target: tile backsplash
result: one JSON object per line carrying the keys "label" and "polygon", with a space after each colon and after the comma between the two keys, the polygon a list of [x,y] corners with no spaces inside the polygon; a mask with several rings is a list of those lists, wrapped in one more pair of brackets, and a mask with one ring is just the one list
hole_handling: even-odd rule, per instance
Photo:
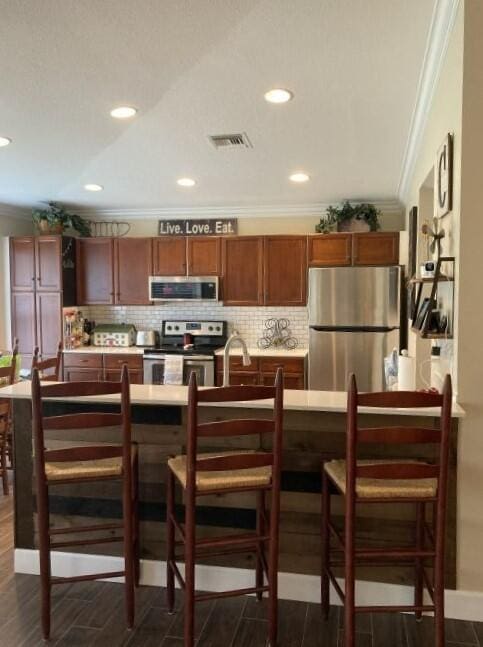
{"label": "tile backsplash", "polygon": [[230,333],[236,328],[249,346],[256,346],[258,339],[263,335],[265,319],[274,318],[287,318],[290,322],[291,335],[297,339],[299,348],[308,346],[308,328],[307,307],[225,307],[221,305],[209,303],[187,303],[174,305],[134,306],[98,306],[82,307],[83,315],[98,323],[119,323],[124,322],[134,324],[138,330],[151,329],[160,330],[162,321],[168,319],[200,319],[227,320]]}

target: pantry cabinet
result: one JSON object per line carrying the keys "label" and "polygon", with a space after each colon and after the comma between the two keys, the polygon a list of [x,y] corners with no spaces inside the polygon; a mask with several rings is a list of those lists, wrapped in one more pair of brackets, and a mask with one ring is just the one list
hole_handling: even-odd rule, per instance
{"label": "pantry cabinet", "polygon": [[62,338],[62,308],[76,304],[75,284],[76,262],[74,239],[67,237],[46,235],[42,236],[14,237],[10,238],[11,327],[12,337],[19,339],[19,348],[24,368],[29,368],[35,346],[39,346],[41,358],[55,357],[58,345]]}

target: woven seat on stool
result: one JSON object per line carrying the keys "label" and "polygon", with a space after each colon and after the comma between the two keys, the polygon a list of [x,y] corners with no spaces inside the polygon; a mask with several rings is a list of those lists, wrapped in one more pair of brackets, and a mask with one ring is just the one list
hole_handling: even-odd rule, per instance
{"label": "woven seat on stool", "polygon": [[[377,479],[360,477],[356,479],[356,495],[361,498],[419,498],[432,497],[436,496],[437,484],[437,479],[430,478],[422,479]],[[324,465],[325,470],[330,477],[341,491],[345,495],[346,487],[346,460],[332,460]],[[417,461],[379,460],[359,460],[356,465],[399,464],[405,464],[419,462]]]}
{"label": "woven seat on stool", "polygon": [[45,473],[48,481],[87,478],[96,478],[122,476],[122,457],[116,457],[114,458],[109,458],[85,461],[61,462],[46,462],[45,467]]}
{"label": "woven seat on stool", "polygon": [[[271,466],[265,466],[246,469],[242,469],[226,471],[197,471],[196,478],[196,486],[198,490],[203,491],[214,489],[260,486],[270,485],[272,470]],[[182,486],[186,489],[186,455],[181,455],[168,460],[168,465]],[[221,452],[217,453],[212,453],[198,454],[197,459],[220,457],[235,454],[248,454],[256,452]]]}

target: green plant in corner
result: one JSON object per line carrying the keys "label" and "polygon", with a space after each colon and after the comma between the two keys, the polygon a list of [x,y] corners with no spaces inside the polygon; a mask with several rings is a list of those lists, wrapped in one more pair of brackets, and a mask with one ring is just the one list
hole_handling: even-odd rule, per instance
{"label": "green plant in corner", "polygon": [[336,228],[339,231],[349,230],[351,221],[361,221],[367,225],[370,231],[377,231],[380,227],[379,218],[380,212],[372,203],[364,203],[352,204],[346,200],[341,206],[335,207],[331,205],[327,208],[325,217],[320,219],[320,223],[315,228],[317,233],[328,233],[332,231]]}
{"label": "green plant in corner", "polygon": [[91,237],[90,223],[78,215],[69,213],[63,206],[55,202],[49,201],[45,209],[32,209],[32,220],[37,226],[40,232],[45,234],[50,233],[62,234],[66,229],[72,229],[78,232],[82,237]]}

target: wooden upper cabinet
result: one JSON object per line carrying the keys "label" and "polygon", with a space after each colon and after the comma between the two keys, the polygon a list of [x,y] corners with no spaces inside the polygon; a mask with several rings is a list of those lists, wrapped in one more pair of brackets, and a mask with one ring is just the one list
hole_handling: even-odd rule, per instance
{"label": "wooden upper cabinet", "polygon": [[221,242],[219,237],[202,236],[204,237],[189,237],[186,239],[187,249],[187,257],[188,267],[187,272],[189,276],[216,276],[221,274]]}
{"label": "wooden upper cabinet", "polygon": [[112,238],[78,238],[76,242],[77,246],[77,295],[79,305],[114,304],[114,278],[113,274],[114,244]]}
{"label": "wooden upper cabinet", "polygon": [[313,235],[308,237],[308,263],[310,267],[337,266],[350,266],[352,262],[352,235],[348,233],[336,233],[332,234]]}
{"label": "wooden upper cabinet", "polygon": [[255,306],[263,303],[263,238],[254,236],[237,236],[235,237],[227,237],[222,239],[222,299],[225,305]]}
{"label": "wooden upper cabinet", "polygon": [[307,238],[303,236],[266,236],[264,240],[264,305],[273,305],[302,306],[306,304],[307,250]]}
{"label": "wooden upper cabinet", "polygon": [[36,247],[35,262],[36,270],[36,287],[37,291],[46,292],[62,291],[62,236],[38,236],[35,241]]}
{"label": "wooden upper cabinet", "polygon": [[159,276],[186,276],[186,240],[184,237],[172,236],[153,238],[154,275]]}
{"label": "wooden upper cabinet", "polygon": [[399,263],[399,232],[369,232],[371,233],[353,234],[353,246],[352,253],[354,265],[394,265]]}
{"label": "wooden upper cabinet", "polygon": [[150,238],[120,238],[114,240],[115,274],[115,303],[125,305],[150,305],[148,283],[149,277],[152,273],[152,243]]}
{"label": "wooden upper cabinet", "polygon": [[10,258],[11,286],[12,290],[19,291],[31,291],[35,289],[35,237],[15,237],[10,239]]}

